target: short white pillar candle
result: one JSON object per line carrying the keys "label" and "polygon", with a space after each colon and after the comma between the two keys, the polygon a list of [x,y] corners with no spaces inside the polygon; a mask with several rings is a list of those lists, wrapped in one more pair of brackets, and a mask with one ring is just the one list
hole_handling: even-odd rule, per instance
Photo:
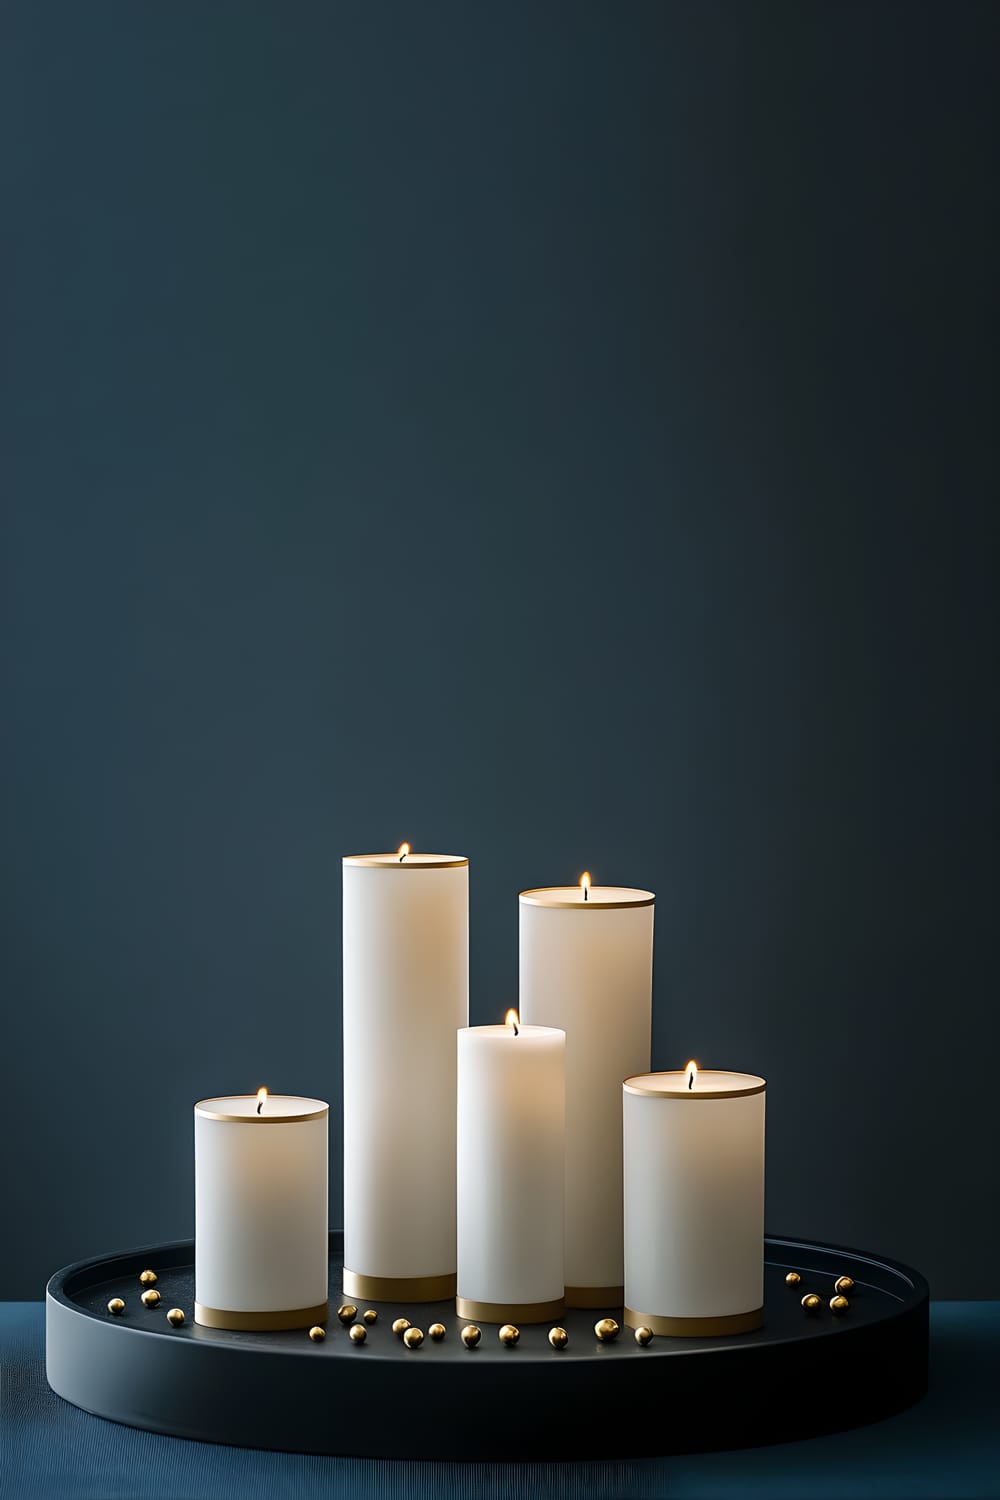
{"label": "short white pillar candle", "polygon": [[533,1323],[555,1318],[564,1310],[564,1213],[565,1033],[558,1029],[519,1025],[512,1010],[506,1024],[461,1029],[458,1036],[458,1316],[478,1322]]}
{"label": "short white pillar candle", "polygon": [[237,1330],[291,1329],[324,1322],[328,1309],[328,1104],[322,1100],[269,1094],[263,1089],[256,1095],[211,1098],[195,1104],[195,1322],[205,1326]]}
{"label": "short white pillar candle", "polygon": [[624,1176],[625,1324],[648,1327],[656,1334],[682,1336],[728,1335],[753,1330],[763,1323],[763,1270],[765,1081],[757,1076],[698,1069],[691,1063],[686,1070],[644,1074],[624,1082]]}

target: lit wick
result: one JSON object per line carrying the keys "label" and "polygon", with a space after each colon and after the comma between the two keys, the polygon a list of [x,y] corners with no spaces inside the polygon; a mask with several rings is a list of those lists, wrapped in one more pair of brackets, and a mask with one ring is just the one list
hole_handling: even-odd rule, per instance
{"label": "lit wick", "polygon": [[698,1070],[696,1062],[692,1059],[687,1065],[686,1071],[687,1075],[687,1086],[689,1091],[693,1090],[694,1083]]}
{"label": "lit wick", "polygon": [[519,1035],[519,1019],[518,1012],[513,1008],[508,1010],[505,1017],[505,1024],[512,1027],[515,1037]]}
{"label": "lit wick", "polygon": [[398,850],[399,861],[401,864],[410,852],[410,845],[404,842]]}
{"label": "lit wick", "polygon": [[582,875],[580,880],[580,884],[583,891],[583,898],[585,902],[589,900],[589,891],[591,884],[591,877],[589,872],[585,871]]}
{"label": "lit wick", "polygon": [[268,1091],[266,1087],[261,1087],[257,1093],[257,1106],[256,1113],[260,1116],[264,1104],[268,1097]]}

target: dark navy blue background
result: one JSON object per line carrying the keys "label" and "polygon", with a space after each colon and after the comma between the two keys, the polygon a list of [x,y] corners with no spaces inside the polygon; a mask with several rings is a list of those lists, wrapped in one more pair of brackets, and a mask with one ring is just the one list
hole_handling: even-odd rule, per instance
{"label": "dark navy blue background", "polygon": [[3,1097],[6,1217],[0,1295],[35,1298],[52,1268],[90,1253],[191,1233],[191,1101],[259,1085],[332,1099],[333,1223],[339,1222],[340,854],[410,842],[472,857],[472,1017],[495,1020],[516,997],[517,890],[593,875],[657,890],[655,1064],[700,1060],[769,1077],[769,1228],[881,1250],[919,1265],[939,1296],[995,1295],[996,820],[995,5],[212,3],[15,3],[0,17],[4,769]]}

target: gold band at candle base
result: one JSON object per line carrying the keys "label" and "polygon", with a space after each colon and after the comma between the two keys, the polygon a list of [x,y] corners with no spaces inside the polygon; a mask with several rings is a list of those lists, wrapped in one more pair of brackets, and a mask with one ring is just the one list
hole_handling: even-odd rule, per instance
{"label": "gold band at candle base", "polygon": [[648,1327],[654,1335],[673,1337],[712,1337],[734,1335],[753,1331],[761,1327],[764,1321],[764,1306],[747,1312],[727,1315],[699,1317],[668,1316],[639,1313],[625,1306],[623,1312],[623,1320],[626,1326],[633,1328]]}
{"label": "gold band at candle base", "polygon": [[613,1286],[566,1286],[565,1291],[565,1300],[567,1308],[598,1309],[622,1307],[624,1298],[624,1285]]}
{"label": "gold band at candle base", "polygon": [[306,1328],[323,1323],[328,1319],[329,1305],[327,1301],[311,1307],[276,1311],[237,1311],[212,1308],[195,1301],[194,1306],[194,1321],[201,1326],[232,1331],[276,1331]]}
{"label": "gold band at candle base", "polygon": [[506,1323],[522,1324],[542,1323],[565,1313],[566,1301],[564,1297],[545,1302],[520,1304],[500,1304],[477,1301],[456,1296],[456,1313],[458,1317],[477,1323]]}
{"label": "gold band at candle base", "polygon": [[457,1273],[420,1277],[398,1278],[366,1275],[354,1272],[345,1267],[342,1276],[342,1286],[345,1297],[362,1300],[398,1302],[402,1301],[421,1302],[435,1302],[449,1300],[455,1296],[457,1287]]}

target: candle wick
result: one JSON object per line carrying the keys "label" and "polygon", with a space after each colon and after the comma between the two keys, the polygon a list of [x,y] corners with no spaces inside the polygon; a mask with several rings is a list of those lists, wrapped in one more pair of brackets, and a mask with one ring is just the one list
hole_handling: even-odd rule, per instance
{"label": "candle wick", "polygon": [[688,1079],[688,1087],[689,1091],[693,1089],[694,1076],[694,1072],[690,1072]]}
{"label": "candle wick", "polygon": [[585,886],[584,889],[584,898],[585,902],[589,900],[589,887]]}
{"label": "candle wick", "polygon": [[518,1024],[516,1021],[512,1023],[514,1034],[516,1037],[519,1033],[519,1029]]}
{"label": "candle wick", "polygon": [[260,1115],[262,1110],[264,1100],[262,1099],[258,1101],[256,1114]]}
{"label": "candle wick", "polygon": [[405,852],[399,855],[399,862],[401,863],[405,860],[406,856]]}

